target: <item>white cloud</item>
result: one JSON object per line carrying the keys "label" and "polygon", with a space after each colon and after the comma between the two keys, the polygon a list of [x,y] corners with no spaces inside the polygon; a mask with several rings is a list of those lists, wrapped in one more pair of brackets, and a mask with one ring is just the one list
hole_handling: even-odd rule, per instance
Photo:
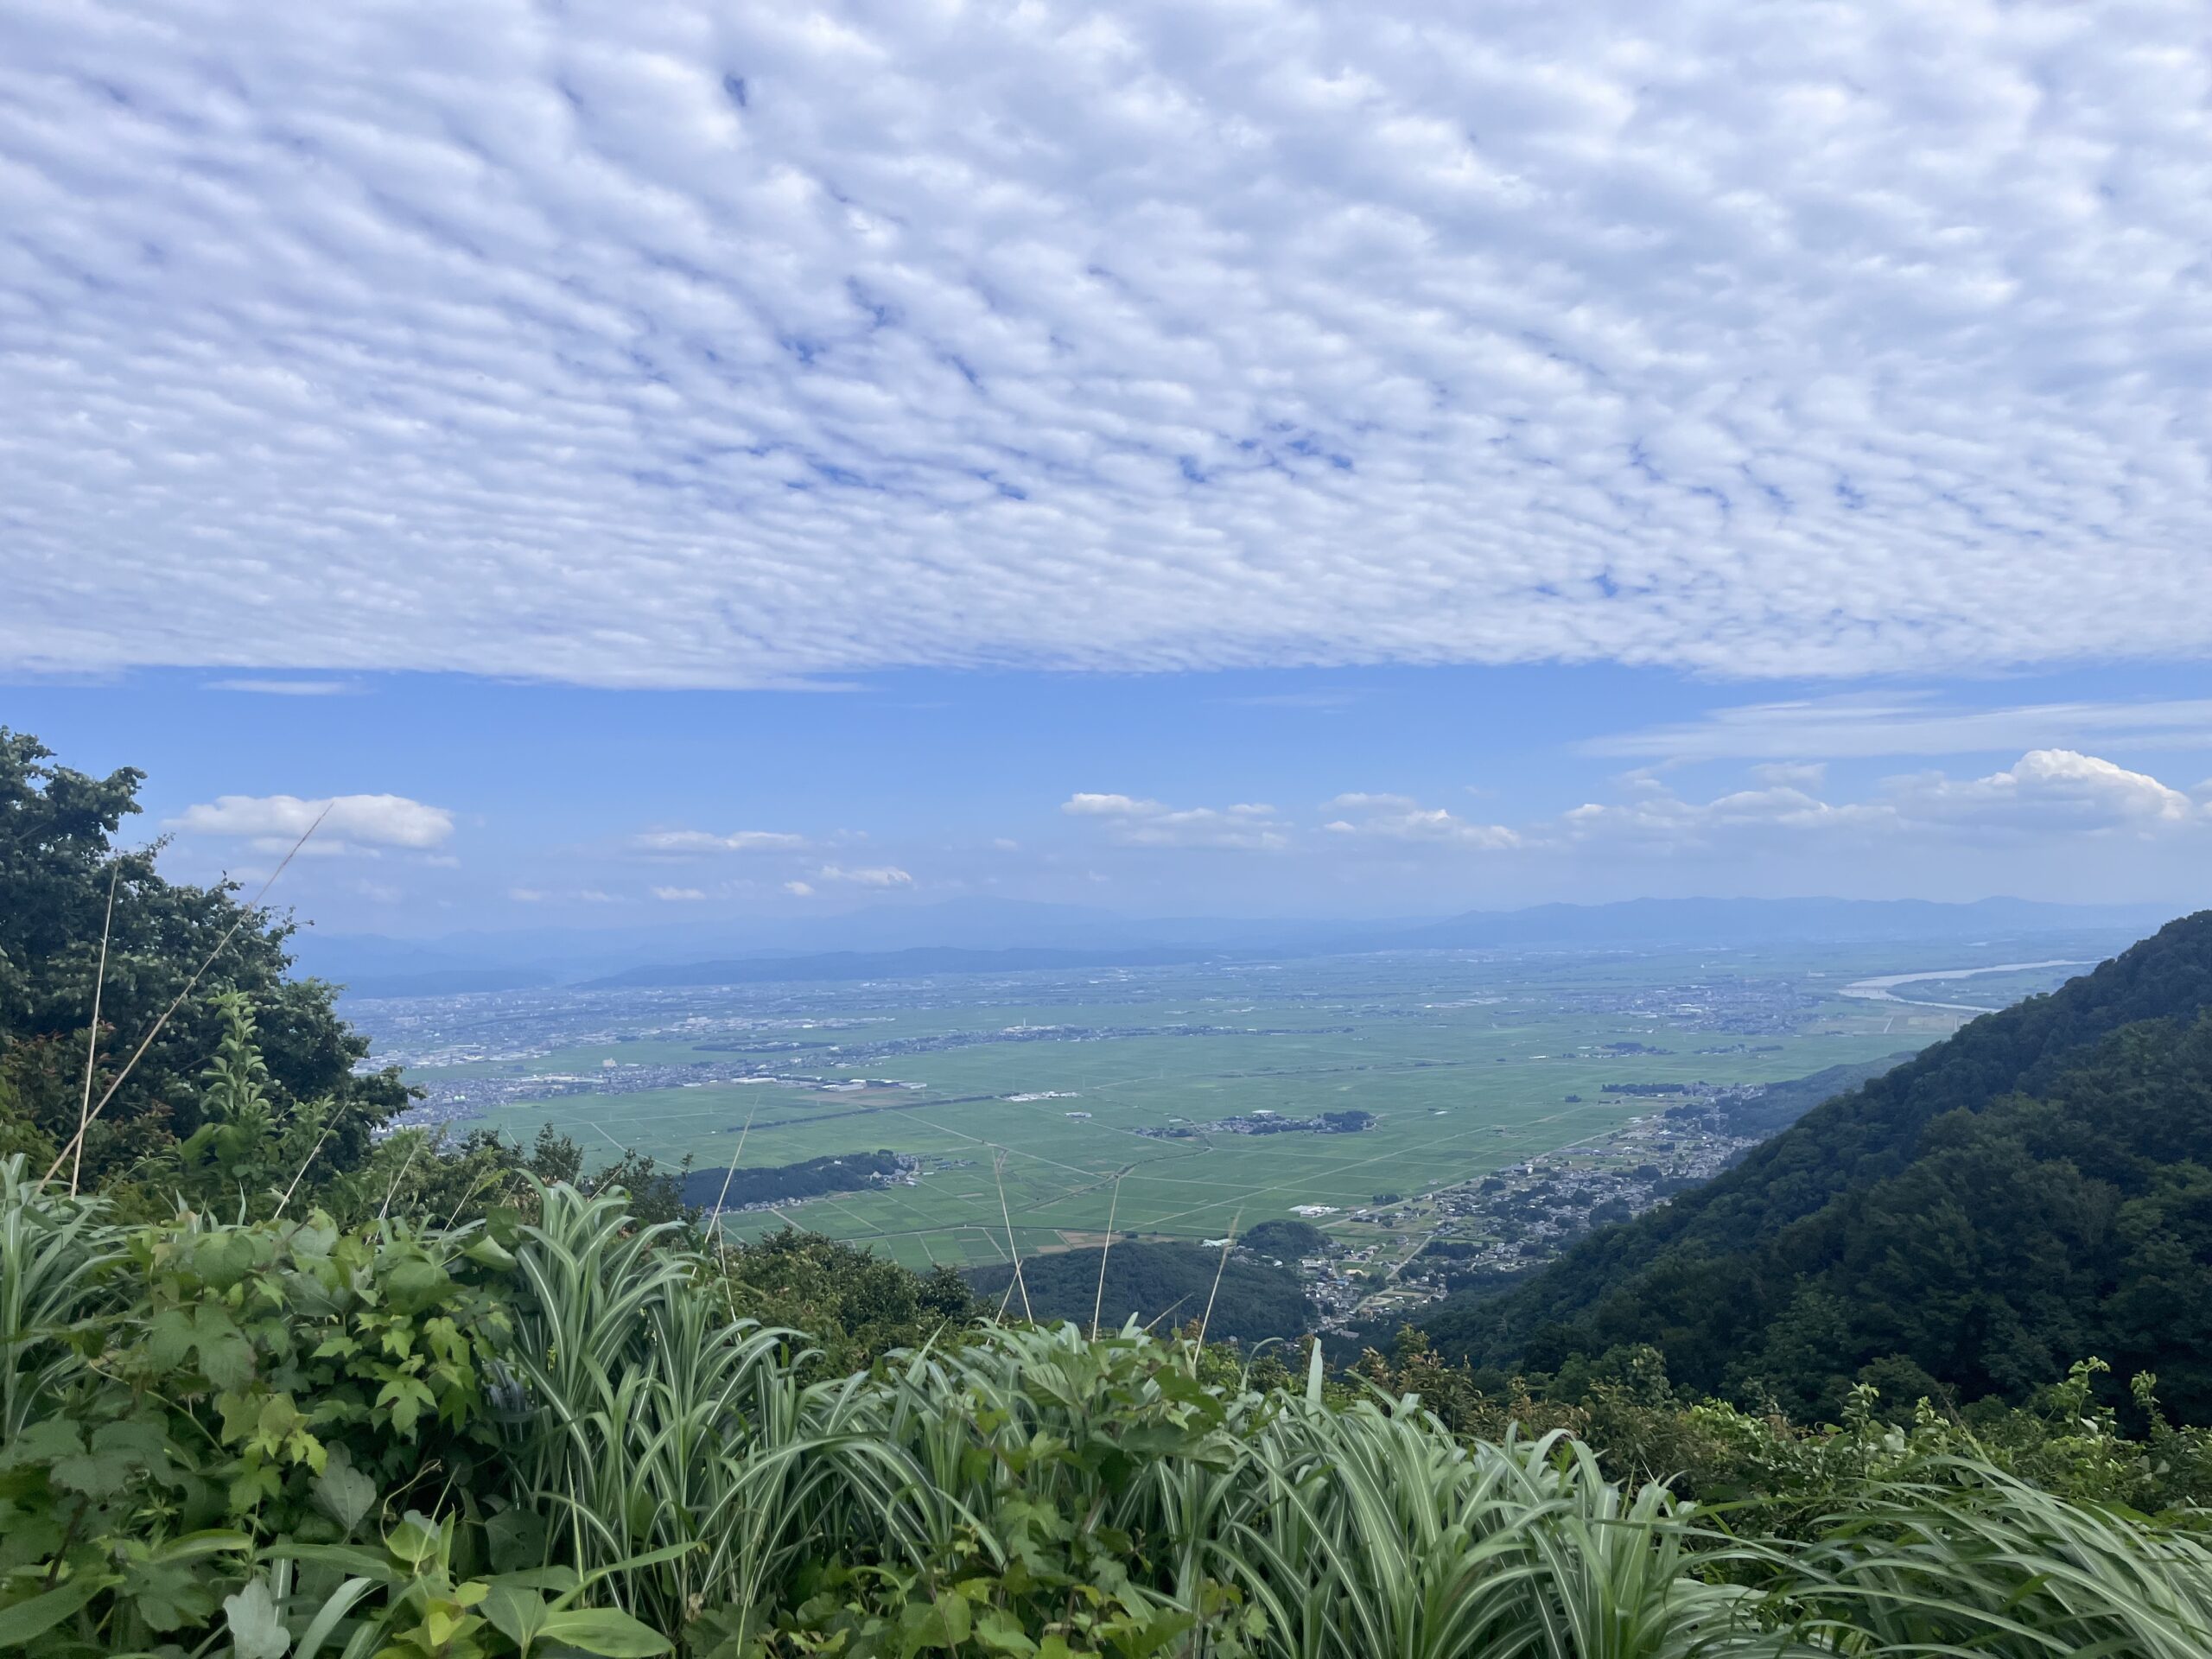
{"label": "white cloud", "polygon": [[1825,763],[1793,763],[1767,762],[1753,766],[1750,770],[1754,777],[1770,786],[1815,791],[1824,786],[1827,767]]}
{"label": "white cloud", "polygon": [[1471,822],[1457,817],[1443,808],[1425,809],[1413,798],[1395,794],[1349,793],[1335,797],[1327,805],[1353,815],[1330,822],[1324,827],[1334,835],[1374,837],[1390,841],[1433,843],[1477,850],[1504,850],[1522,845],[1522,837],[1510,827]]}
{"label": "white cloud", "polygon": [[1629,840],[1684,849],[1758,836],[1851,833],[1895,837],[1970,834],[2048,837],[2077,833],[2154,835],[2212,822],[2212,813],[2154,778],[2073,750],[2038,750],[2024,754],[2013,766],[1980,778],[1954,779],[1939,771],[1889,779],[1870,799],[1833,804],[1790,782],[1770,781],[1762,788],[1729,792],[1706,802],[1686,801],[1647,773],[1631,774],[1624,801],[1584,804],[1563,815],[1559,827],[1569,841]]}
{"label": "white cloud", "polygon": [[[825,864],[817,874],[817,880],[883,889],[913,886],[913,877],[906,870],[894,867],[845,868]],[[786,883],[786,890],[794,890],[804,883]]]}
{"label": "white cloud", "polygon": [[745,830],[725,835],[692,830],[672,830],[643,832],[631,838],[633,849],[655,855],[676,856],[802,849],[808,844],[804,837],[792,834]]}
{"label": "white cloud", "polygon": [[655,899],[668,902],[702,902],[709,896],[701,888],[663,886],[653,886],[651,891]]}
{"label": "white cloud", "polygon": [[615,895],[601,889],[589,887],[553,890],[528,887],[513,887],[507,891],[509,898],[517,902],[536,905],[543,904],[581,903],[596,906],[620,902]]}
{"label": "white cloud", "polygon": [[1695,721],[1606,735],[1577,746],[1586,754],[1657,760],[1765,760],[1785,762],[1812,757],[1836,759],[1968,753],[2022,749],[2066,741],[2094,741],[2111,747],[2194,747],[2212,743],[2212,699],[2034,704],[1977,709],[1940,702],[1925,694],[1883,692],[1752,704],[1714,710]]}
{"label": "white cloud", "polygon": [[2125,769],[2111,761],[2068,750],[2049,749],[2028,753],[2013,767],[1976,779],[1953,782],[1939,774],[1893,781],[1890,793],[1903,815],[1928,821],[2019,825],[2031,823],[2100,829],[2157,830],[2201,821],[2206,815],[2187,795],[2145,773]]}
{"label": "white cloud", "polygon": [[615,683],[752,683],[916,663],[1152,669],[1293,663],[1612,658],[1745,675],[1824,675],[2212,651],[2212,411],[2202,397],[2212,196],[2202,110],[2212,67],[2199,5],[1874,0],[1818,14],[1707,1],[1494,8],[1130,0],[1104,14],[1061,0],[1015,8],[586,5],[272,9],[218,0],[199,7],[19,7],[0,53],[0,180],[12,239],[0,258],[0,496],[10,510],[0,666],[27,672],[175,663],[296,674],[400,668]]}
{"label": "white cloud", "polygon": [[1707,846],[1718,840],[1765,832],[1799,835],[1808,832],[1897,827],[1895,809],[1881,804],[1832,805],[1802,789],[1784,785],[1730,792],[1702,804],[1686,801],[1647,776],[1631,778],[1628,799],[1614,804],[1584,804],[1562,815],[1559,826],[1568,840],[1621,839],[1676,848]]}
{"label": "white cloud", "polygon": [[990,844],[994,849],[1003,852],[1013,852],[1020,850],[1020,842],[1008,837],[995,837]]}
{"label": "white cloud", "polygon": [[816,890],[811,885],[803,880],[792,880],[782,884],[784,890],[793,896],[802,898],[811,896]]}
{"label": "white cloud", "polygon": [[1116,793],[1077,792],[1061,805],[1064,815],[1104,820],[1113,838],[1125,845],[1160,848],[1209,848],[1275,850],[1290,845],[1290,826],[1278,819],[1274,807],[1253,802],[1223,808],[1174,808],[1157,801]]}
{"label": "white cloud", "polygon": [[386,848],[426,849],[439,846],[451,836],[454,825],[450,810],[392,794],[359,794],[315,799],[282,794],[262,797],[225,795],[209,803],[191,805],[166,825],[183,835],[245,838],[258,850],[285,852],[321,817],[321,827],[303,851],[323,853]]}
{"label": "white cloud", "polygon": [[205,690],[288,696],[320,696],[353,694],[361,689],[357,683],[346,681],[263,678],[226,678],[207,682]]}

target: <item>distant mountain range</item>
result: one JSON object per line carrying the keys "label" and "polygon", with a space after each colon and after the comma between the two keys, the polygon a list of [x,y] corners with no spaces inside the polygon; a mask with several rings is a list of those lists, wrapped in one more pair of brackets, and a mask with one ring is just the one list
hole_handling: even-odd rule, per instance
{"label": "distant mountain range", "polygon": [[606,930],[563,929],[462,933],[423,941],[303,932],[294,941],[301,971],[344,984],[353,997],[423,996],[556,985],[665,986],[1156,964],[1198,961],[1226,955],[1288,957],[1391,950],[1702,948],[1797,942],[1971,942],[2065,934],[2139,935],[2171,913],[2162,907],[2068,906],[2001,898],[1962,904],[1818,899],[1643,899],[1588,906],[1551,904],[1510,911],[1474,911],[1440,920],[1130,918],[1078,907],[983,899],[871,908],[806,920]]}

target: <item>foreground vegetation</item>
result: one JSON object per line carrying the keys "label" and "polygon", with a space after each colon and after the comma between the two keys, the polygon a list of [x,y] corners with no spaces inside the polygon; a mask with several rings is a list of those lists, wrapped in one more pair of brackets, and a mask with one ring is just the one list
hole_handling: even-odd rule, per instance
{"label": "foreground vegetation", "polygon": [[[821,1374],[803,1337],[742,1315],[748,1292],[671,1223],[641,1224],[620,1197],[532,1180],[524,1211],[449,1229],[302,1215],[232,1224],[194,1211],[132,1226],[35,1179],[18,1155],[0,1167],[1,1645],[49,1654],[298,1655],[764,1654],[1610,1655],[1956,1649],[1999,1654],[2202,1654],[2212,1642],[2212,1560],[2186,1510],[2154,1522],[2130,1506],[2203,1478],[2202,1437],[2171,1428],[2133,1442],[2075,1386],[2031,1443],[1987,1446],[1931,1413],[1897,1427],[1864,1410],[1843,1427],[1808,1435],[1718,1406],[1684,1408],[1599,1380],[1581,1408],[1514,1399],[1445,1402],[1495,1414],[1494,1438],[1465,1438],[1412,1394],[1281,1366],[1131,1330],[1090,1340],[1075,1326],[957,1325],[849,1374]],[[1703,1506],[1658,1483],[1610,1479],[1591,1439],[1618,1438],[1624,1465],[1665,1450],[1699,1441],[1701,1478],[1738,1487],[1733,1504]],[[1516,1419],[1581,1414],[1536,1433]]]}

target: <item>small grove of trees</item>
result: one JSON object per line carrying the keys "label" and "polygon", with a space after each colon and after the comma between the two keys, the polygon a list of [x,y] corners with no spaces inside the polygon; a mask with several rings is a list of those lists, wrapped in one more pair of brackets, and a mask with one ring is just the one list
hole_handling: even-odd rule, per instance
{"label": "small grove of trees", "polygon": [[334,987],[287,977],[289,924],[270,912],[248,910],[231,883],[203,887],[168,882],[155,869],[154,849],[119,850],[113,840],[124,820],[137,812],[142,773],[128,767],[98,779],[60,766],[36,739],[0,728],[0,1149],[19,1150],[43,1168],[76,1135],[86,1102],[88,1028],[98,986],[99,1020],[90,1098],[105,1096],[140,1043],[160,1027],[84,1136],[79,1179],[109,1187],[140,1176],[201,1128],[220,1096],[204,1088],[201,1074],[232,1026],[226,995],[251,998],[263,1069],[253,1084],[267,1111],[289,1120],[310,1109],[321,1116],[310,1178],[333,1173],[365,1158],[376,1128],[407,1098],[395,1071],[356,1073],[368,1046],[336,1015]]}

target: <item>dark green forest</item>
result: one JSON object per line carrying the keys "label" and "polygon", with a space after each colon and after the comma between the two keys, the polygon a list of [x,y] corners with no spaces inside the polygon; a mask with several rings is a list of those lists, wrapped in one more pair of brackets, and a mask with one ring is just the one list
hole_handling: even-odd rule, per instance
{"label": "dark green forest", "polygon": [[1678,1383],[1807,1416],[1834,1413],[1861,1379],[1909,1398],[2024,1400],[2088,1353],[2126,1369],[2156,1369],[2163,1394],[2193,1421],[2212,1416],[2212,912],[2182,919],[2056,991],[1975,1020],[1942,1045],[1810,1112],[1727,1173],[1630,1223],[1599,1233],[1504,1296],[1446,1301],[1421,1321],[1441,1353],[1542,1372],[1624,1345],[1649,1344]]}
{"label": "dark green forest", "polygon": [[687,1172],[683,1185],[683,1202],[694,1207],[739,1209],[749,1205],[801,1199],[830,1192],[860,1190],[899,1173],[899,1155],[887,1149],[868,1153],[829,1155],[786,1165],[733,1169],[720,1167]]}
{"label": "dark green forest", "polygon": [[967,1275],[980,1301],[994,1308],[1002,1305],[1044,1321],[1072,1320],[1090,1329],[1096,1304],[1103,1329],[1114,1330],[1133,1317],[1140,1325],[1172,1329],[1203,1322],[1210,1338],[1251,1342],[1289,1337],[1310,1328],[1313,1313],[1294,1268],[1280,1267],[1247,1254],[1171,1243],[1119,1242],[1105,1253],[1103,1298],[1100,1298],[1101,1250],[1058,1251],[1024,1258],[1020,1287],[1008,1264],[971,1269]]}

